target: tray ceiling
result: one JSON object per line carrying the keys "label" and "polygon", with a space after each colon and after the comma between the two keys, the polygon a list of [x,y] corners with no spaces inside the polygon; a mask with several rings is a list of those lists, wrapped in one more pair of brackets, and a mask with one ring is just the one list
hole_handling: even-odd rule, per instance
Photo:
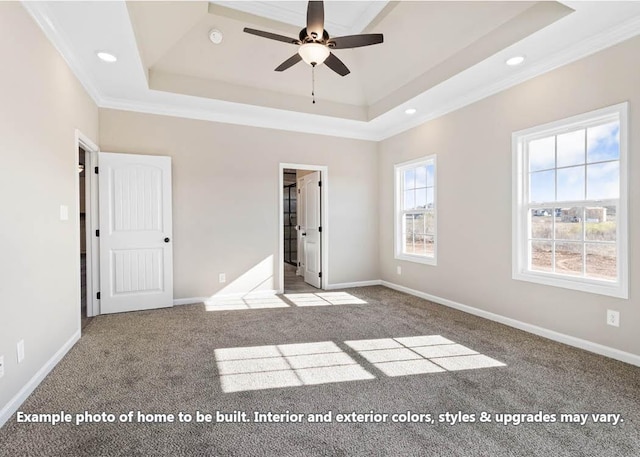
{"label": "tray ceiling", "polygon": [[[350,67],[352,73],[342,78],[321,64],[316,70],[316,105],[311,103],[311,68],[302,62],[280,74],[272,70],[298,50],[296,46],[242,33],[245,26],[296,37],[305,20],[306,2],[114,2],[25,2],[24,5],[65,58],[99,106],[357,138],[382,139],[640,33],[640,2],[539,2],[527,1],[495,2],[487,1],[455,2],[406,1],[400,2],[326,1],[326,28],[332,36],[357,33],[385,33],[383,45],[334,52]],[[119,62],[109,65],[97,60],[95,54],[99,49],[116,53]],[[503,64],[507,58],[517,54],[526,56],[525,65],[511,68]],[[214,45],[207,36],[213,27],[223,32],[222,44]],[[409,118],[404,112],[407,107],[417,108],[417,113]]]}

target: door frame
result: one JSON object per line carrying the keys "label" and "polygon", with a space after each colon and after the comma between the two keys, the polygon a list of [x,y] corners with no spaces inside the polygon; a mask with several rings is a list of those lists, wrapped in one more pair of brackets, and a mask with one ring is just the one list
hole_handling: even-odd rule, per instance
{"label": "door frame", "polygon": [[328,166],[324,165],[294,164],[296,163],[279,163],[278,196],[278,217],[279,225],[278,232],[279,236],[278,241],[279,250],[277,255],[279,276],[278,281],[278,293],[284,293],[284,194],[283,187],[284,183],[283,176],[284,169],[291,169],[313,171],[319,171],[322,184],[320,192],[321,194],[321,200],[320,217],[322,229],[321,238],[321,289],[326,289],[328,284],[329,272],[329,244],[328,239],[329,229],[328,208],[329,204],[328,193]]}
{"label": "door frame", "polygon": [[[77,167],[77,157],[79,148],[85,149],[85,209],[86,271],[87,316],[92,317],[100,314],[99,301],[96,294],[99,289],[99,254],[98,239],[94,234],[98,227],[98,208],[97,175],[92,171],[97,165],[97,155],[100,149],[95,143],[80,131],[75,129],[75,162],[73,166]],[[79,280],[81,274],[80,255],[80,225],[78,220],[77,229],[77,275]],[[76,200],[79,203],[80,193],[79,173],[75,172]],[[78,284],[78,304],[81,299],[81,288]],[[79,218],[79,211],[76,212]]]}

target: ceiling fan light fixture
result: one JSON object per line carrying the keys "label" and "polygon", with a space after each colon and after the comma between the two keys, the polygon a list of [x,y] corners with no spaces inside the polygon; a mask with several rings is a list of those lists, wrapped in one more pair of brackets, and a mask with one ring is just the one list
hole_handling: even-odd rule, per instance
{"label": "ceiling fan light fixture", "polygon": [[329,47],[319,43],[306,43],[301,45],[298,51],[299,54],[306,63],[312,66],[320,65],[326,60],[330,53]]}

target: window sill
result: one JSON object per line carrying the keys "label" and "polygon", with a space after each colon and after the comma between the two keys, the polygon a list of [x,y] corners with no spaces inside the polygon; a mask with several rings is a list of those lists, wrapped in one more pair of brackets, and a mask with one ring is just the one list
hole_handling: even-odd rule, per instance
{"label": "window sill", "polygon": [[403,254],[396,254],[394,259],[408,261],[423,264],[435,266],[437,265],[437,261],[435,256],[431,257],[417,255]]}
{"label": "window sill", "polygon": [[619,282],[602,280],[602,281],[576,277],[538,272],[527,271],[525,272],[513,272],[512,279],[568,289],[625,299],[629,299],[629,292],[627,287]]}

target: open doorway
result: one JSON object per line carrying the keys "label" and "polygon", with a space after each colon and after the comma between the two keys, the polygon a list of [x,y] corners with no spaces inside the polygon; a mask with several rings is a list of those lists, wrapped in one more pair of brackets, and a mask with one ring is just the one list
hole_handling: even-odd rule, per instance
{"label": "open doorway", "polygon": [[77,271],[80,280],[78,293],[80,304],[79,317],[81,331],[90,322],[90,318],[99,314],[99,299],[97,295],[99,280],[96,276],[98,272],[97,264],[99,260],[97,243],[98,239],[96,231],[98,227],[97,202],[97,181],[95,171],[97,163],[96,157],[99,149],[91,140],[76,129],[76,142],[78,181],[77,180],[78,222],[79,245],[76,252],[79,257]]}
{"label": "open doorway", "polygon": [[280,171],[280,291],[287,293],[315,292],[326,287],[327,261],[326,197],[327,168],[320,166],[281,164]]}
{"label": "open doorway", "polygon": [[[283,174],[283,209],[284,251],[283,251],[285,266],[285,271],[295,271],[298,266],[297,214],[297,203],[298,199],[297,176],[297,170],[289,169],[284,169]],[[288,268],[289,265],[294,268]]]}
{"label": "open doorway", "polygon": [[81,315],[81,330],[84,329],[91,319],[87,311],[87,305],[88,301],[87,296],[87,235],[87,225],[89,220],[87,216],[86,191],[86,180],[88,164],[88,155],[81,145],[78,149],[79,194],[79,203],[80,247],[80,289],[81,307],[80,311]]}

